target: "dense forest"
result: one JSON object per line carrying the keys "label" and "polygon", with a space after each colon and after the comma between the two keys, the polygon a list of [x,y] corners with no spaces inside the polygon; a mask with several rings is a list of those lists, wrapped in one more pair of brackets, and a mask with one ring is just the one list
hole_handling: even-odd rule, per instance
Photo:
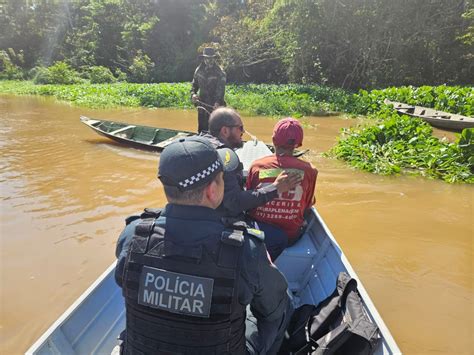
{"label": "dense forest", "polygon": [[0,7],[0,79],[32,79],[41,69],[61,61],[85,75],[100,74],[104,77],[132,82],[175,82],[190,81],[198,59],[198,55],[204,44],[214,46],[219,50],[221,63],[227,72],[229,82],[325,84],[330,86],[351,89],[407,85],[473,85],[474,4],[468,0],[415,0],[405,1],[381,0],[88,0],[3,0]]}

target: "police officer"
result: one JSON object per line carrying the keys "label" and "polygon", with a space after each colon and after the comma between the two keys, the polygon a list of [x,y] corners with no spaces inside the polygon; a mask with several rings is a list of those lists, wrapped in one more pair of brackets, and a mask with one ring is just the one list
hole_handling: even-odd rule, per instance
{"label": "police officer", "polygon": [[273,354],[277,352],[292,311],[285,278],[268,259],[261,231],[251,229],[243,222],[227,223],[215,209],[221,204],[224,193],[223,171],[225,167],[222,158],[207,140],[201,137],[189,137],[170,144],[161,154],[158,177],[163,184],[168,203],[162,211],[146,210],[142,215],[128,218],[127,225],[119,238],[116,253],[118,259],[115,277],[117,282],[122,288],[126,304],[126,329],[122,351],[127,354],[139,353],[170,354],[246,354]]}
{"label": "police officer", "polygon": [[205,47],[201,56],[202,61],[195,71],[192,82],[191,97],[192,102],[198,107],[198,132],[207,131],[208,127],[209,114],[216,108],[220,106],[225,106],[224,95],[225,95],[226,75],[222,68],[217,64],[216,59],[217,55],[213,47]]}

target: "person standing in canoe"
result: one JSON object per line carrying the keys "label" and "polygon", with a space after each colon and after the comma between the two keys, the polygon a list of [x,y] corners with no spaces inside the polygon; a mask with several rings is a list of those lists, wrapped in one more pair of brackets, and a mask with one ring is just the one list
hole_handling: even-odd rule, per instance
{"label": "person standing in canoe", "polygon": [[254,161],[250,168],[246,184],[247,189],[263,188],[273,183],[279,174],[283,171],[299,174],[301,178],[300,182],[289,191],[282,193],[270,201],[251,210],[250,214],[258,223],[263,222],[278,228],[286,233],[289,246],[293,245],[301,236],[304,231],[305,223],[304,215],[316,201],[314,195],[318,171],[308,162],[293,156],[294,149],[300,147],[303,141],[303,129],[297,119],[289,117],[281,120],[274,126],[272,139],[275,147],[275,154]]}
{"label": "person standing in canoe", "polygon": [[191,99],[198,109],[198,133],[208,130],[208,122],[210,113],[219,106],[225,106],[226,104],[224,100],[226,80],[226,75],[222,68],[218,65],[216,60],[217,54],[214,48],[210,47],[205,47],[201,56],[202,60],[195,72],[193,77],[191,93]]}
{"label": "person standing in canoe", "polygon": [[116,282],[122,288],[126,307],[126,330],[121,335],[121,354],[276,354],[284,337],[285,331],[293,310],[286,279],[270,261],[261,234],[248,226],[243,221],[233,222],[224,221],[216,209],[220,205],[224,195],[223,172],[227,169],[222,152],[218,152],[206,138],[193,136],[179,139],[166,147],[160,157],[158,177],[163,185],[168,203],[162,211],[146,209],[142,215],[127,217],[127,224],[117,243],[116,255],[118,260],[115,275]]}

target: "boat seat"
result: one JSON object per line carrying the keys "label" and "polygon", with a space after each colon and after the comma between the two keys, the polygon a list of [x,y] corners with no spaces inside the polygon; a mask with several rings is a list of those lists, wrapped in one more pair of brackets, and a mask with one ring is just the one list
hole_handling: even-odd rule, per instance
{"label": "boat seat", "polygon": [[156,128],[154,134],[152,138],[148,143],[149,144],[153,144],[156,138],[158,133],[159,133],[160,129],[157,128],[157,130]]}
{"label": "boat seat", "polygon": [[128,125],[130,126],[123,127],[114,131],[110,132],[109,133],[109,134],[114,135],[118,134],[130,129],[133,129],[137,126],[132,125]]}
{"label": "boat seat", "polygon": [[180,132],[175,135],[165,140],[155,144],[154,145],[160,148],[164,148],[171,143],[177,139],[180,138],[189,136],[189,134],[184,132]]}
{"label": "boat seat", "polygon": [[447,115],[442,115],[437,114],[433,115],[430,115],[424,116],[428,118],[440,119],[444,119],[448,120],[451,119],[451,116]]}

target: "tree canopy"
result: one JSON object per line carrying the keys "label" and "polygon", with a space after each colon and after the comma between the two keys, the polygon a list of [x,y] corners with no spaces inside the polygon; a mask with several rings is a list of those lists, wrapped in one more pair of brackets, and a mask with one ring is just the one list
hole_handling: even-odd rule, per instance
{"label": "tree canopy", "polygon": [[395,85],[434,85],[445,84],[472,85],[474,76],[472,56],[474,9],[472,0],[413,0],[409,1],[373,0],[172,0],[5,0],[0,5],[0,69],[3,77],[17,78],[37,66],[49,66],[61,60],[80,71],[86,71],[93,67],[105,67],[118,78],[126,74],[129,82],[178,82],[191,80],[203,44],[217,46],[221,55],[221,62],[228,74],[228,80],[234,82],[279,83],[317,83],[351,89]]}

